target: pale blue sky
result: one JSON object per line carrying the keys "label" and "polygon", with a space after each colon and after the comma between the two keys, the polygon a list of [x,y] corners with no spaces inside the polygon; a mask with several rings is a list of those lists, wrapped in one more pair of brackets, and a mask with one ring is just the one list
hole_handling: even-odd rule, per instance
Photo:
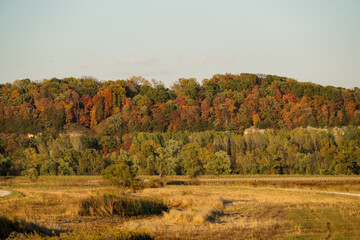
{"label": "pale blue sky", "polygon": [[140,75],[149,80],[153,78],[163,82],[168,87],[179,78],[196,77],[200,83],[203,78],[209,78],[218,73],[230,73],[237,74],[242,72],[271,74],[292,77],[300,81],[309,81],[325,85],[331,85],[351,88],[360,86],[360,0],[250,0],[246,1],[234,0],[183,0],[179,1],[163,0],[104,1],[78,0],[0,0],[0,82],[12,82],[16,79],[29,78],[33,80],[56,77],[61,78],[68,77],[92,76],[100,80],[125,79],[133,75]]}

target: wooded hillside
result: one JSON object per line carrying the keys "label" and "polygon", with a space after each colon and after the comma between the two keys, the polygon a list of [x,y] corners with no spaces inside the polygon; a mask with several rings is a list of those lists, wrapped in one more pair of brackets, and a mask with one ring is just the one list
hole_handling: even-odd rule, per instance
{"label": "wooded hillside", "polygon": [[241,131],[253,125],[259,128],[286,128],[291,129],[308,126],[319,127],[342,126],[350,124],[360,125],[360,89],[356,88],[352,90],[328,86],[324,87],[313,83],[304,83],[282,77],[266,75],[262,76],[251,74],[227,75],[216,75],[210,79],[204,79],[201,86],[195,79],[179,79],[169,90],[156,81],[149,82],[140,77],[134,77],[127,80],[100,82],[90,78],[80,79],[72,78],[44,80],[38,83],[27,80],[17,80],[11,84],[1,84],[0,110],[1,132],[37,133],[42,131],[46,128],[51,127],[58,131],[62,131],[64,124],[79,123],[86,127],[94,127],[107,118],[113,115],[118,116],[119,127],[126,133],[137,131],[172,131],[187,130],[191,131],[216,130],[222,130]]}
{"label": "wooded hillside", "polygon": [[[100,82],[91,78],[45,79],[39,83],[26,79],[0,85],[0,153],[1,175],[12,174],[29,174],[29,169],[36,174],[98,174],[106,166],[126,160],[131,166],[135,166],[140,174],[189,174],[264,173],[359,174],[359,130],[355,127],[360,125],[360,88],[347,89],[300,82],[288,78],[268,75],[243,74],[237,75],[226,74],[214,76],[199,83],[194,79],[179,79],[169,90],[163,84],[138,77],[123,80]],[[330,130],[316,130],[323,127]],[[309,126],[317,129],[304,129]],[[262,132],[255,129],[268,129]]]}

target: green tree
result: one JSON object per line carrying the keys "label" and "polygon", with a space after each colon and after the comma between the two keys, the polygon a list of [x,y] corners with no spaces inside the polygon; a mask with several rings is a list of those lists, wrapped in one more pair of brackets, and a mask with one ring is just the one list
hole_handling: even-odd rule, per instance
{"label": "green tree", "polygon": [[31,178],[37,179],[37,176],[39,176],[41,167],[46,161],[47,156],[46,156],[42,154],[37,154],[35,149],[31,148],[27,149],[25,149],[23,153],[23,174],[30,177]]}
{"label": "green tree", "polygon": [[195,177],[202,173],[203,169],[203,167],[199,157],[199,146],[193,143],[188,143],[182,148],[181,153],[181,157],[183,165],[184,172],[191,177]]}
{"label": "green tree", "polygon": [[157,173],[158,173],[160,177],[164,177],[166,174],[166,166],[167,162],[166,162],[169,157],[169,153],[162,147],[160,147],[155,150],[156,154],[156,158],[155,163],[156,161],[156,167]]}
{"label": "green tree", "polygon": [[102,169],[101,175],[102,173],[103,178],[108,180],[114,184],[119,186],[123,186],[128,187],[133,185],[135,177],[136,177],[135,171],[133,170],[131,166],[130,166],[124,162],[121,162],[121,163],[109,166],[103,170]]}
{"label": "green tree", "polygon": [[60,176],[61,175],[74,175],[78,174],[79,163],[79,159],[81,155],[80,153],[73,149],[66,149],[63,154],[63,157],[59,159],[59,167],[58,167]]}
{"label": "green tree", "polygon": [[79,94],[82,95],[87,94],[91,96],[92,97],[94,97],[98,91],[100,89],[101,85],[97,80],[91,77],[89,77],[80,80],[80,87],[78,90]]}
{"label": "green tree", "polygon": [[177,96],[188,96],[189,98],[197,100],[200,99],[200,95],[201,89],[200,85],[196,80],[195,78],[191,78],[189,79],[180,79],[175,83],[173,84],[172,88]]}
{"label": "green tree", "polygon": [[11,174],[10,170],[11,170],[12,163],[10,158],[6,157],[4,157],[1,153],[0,156],[0,176],[6,176]]}
{"label": "green tree", "polygon": [[84,152],[83,151],[79,160],[79,174],[82,175],[96,175],[100,174],[101,170],[105,168],[108,164],[106,160],[100,154],[97,150],[93,149],[86,149]]}
{"label": "green tree", "polygon": [[359,142],[356,140],[352,140],[344,142],[342,144],[338,146],[337,150],[337,154],[334,159],[336,163],[335,169],[335,173],[338,174],[359,174],[360,170],[360,155]]}
{"label": "green tree", "polygon": [[228,156],[226,152],[219,150],[221,151],[216,152],[215,155],[214,161],[208,163],[206,167],[207,171],[209,171],[210,174],[218,175],[225,174],[230,174],[231,170],[230,165],[231,167],[231,163],[229,155]]}

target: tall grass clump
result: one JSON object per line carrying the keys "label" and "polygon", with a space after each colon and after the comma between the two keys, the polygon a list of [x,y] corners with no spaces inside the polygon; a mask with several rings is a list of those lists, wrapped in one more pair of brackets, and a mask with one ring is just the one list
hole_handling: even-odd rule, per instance
{"label": "tall grass clump", "polygon": [[106,230],[99,232],[76,232],[61,234],[59,239],[68,240],[83,239],[96,240],[100,239],[113,240],[151,240],[155,239],[148,234],[148,233],[132,231],[125,231],[116,229],[111,230],[107,229]]}
{"label": "tall grass clump", "polygon": [[21,219],[14,218],[10,219],[6,217],[2,216],[0,216],[0,239],[4,239],[8,238],[10,234],[14,232],[18,233],[37,234],[41,236],[51,236],[55,235],[54,232],[50,230],[43,227],[41,227],[31,222],[26,222],[25,220]]}
{"label": "tall grass clump", "polygon": [[144,215],[159,215],[163,213],[163,211],[168,211],[168,207],[160,200],[148,199],[139,199],[122,196],[111,196],[105,195],[100,197],[90,197],[83,200],[80,203],[78,214],[81,216],[111,216],[115,215],[123,217],[139,216]]}

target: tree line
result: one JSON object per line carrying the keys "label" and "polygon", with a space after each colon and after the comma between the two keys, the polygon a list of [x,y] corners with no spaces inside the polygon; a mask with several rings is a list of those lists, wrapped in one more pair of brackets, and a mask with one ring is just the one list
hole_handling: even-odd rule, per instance
{"label": "tree line", "polygon": [[208,130],[240,132],[253,125],[258,128],[291,129],[308,126],[317,127],[326,127],[354,125],[360,125],[360,89],[356,88],[352,90],[301,82],[283,77],[268,75],[242,74],[237,75],[227,74],[223,75],[215,75],[210,79],[204,79],[201,85],[194,79],[179,79],[170,89],[155,81],[150,82],[140,77],[135,77],[125,80],[121,80],[101,82],[91,78],[69,78],[44,80],[40,82],[32,82],[28,79],[17,80],[11,84],[0,84],[0,132],[17,133],[38,133],[50,127],[61,133],[65,124],[77,123],[89,128],[93,128],[111,116],[115,115],[119,117],[119,126],[125,134],[136,131],[153,132],[180,131],[204,131]]}
{"label": "tree line", "polygon": [[95,136],[63,134],[59,136],[54,136],[46,131],[36,137],[28,139],[24,136],[13,134],[2,138],[0,144],[0,167],[2,176],[11,175],[27,175],[31,176],[46,175],[98,175],[110,165],[122,165],[130,169],[132,173],[148,175],[187,175],[193,177],[206,174],[212,175],[233,174],[359,174],[360,168],[360,129],[351,125],[346,127],[329,129],[299,128],[292,130],[282,130],[268,129],[262,132],[256,130],[243,134],[229,131],[175,132],[161,132],[155,133],[143,132],[124,134],[121,139],[117,136],[101,135]]}
{"label": "tree line", "polygon": [[205,174],[357,174],[360,170],[359,131],[357,127],[360,123],[360,88],[349,89],[298,82],[292,79],[269,75],[242,74],[238,75],[224,74],[205,79],[200,84],[194,79],[180,79],[169,88],[156,81],[148,81],[140,77],[134,77],[124,80],[100,82],[92,78],[75,78],[53,79],[34,82],[26,79],[0,85],[0,175],[77,175],[100,174],[107,166],[120,165],[133,173],[151,175],[184,175],[195,176]]}

